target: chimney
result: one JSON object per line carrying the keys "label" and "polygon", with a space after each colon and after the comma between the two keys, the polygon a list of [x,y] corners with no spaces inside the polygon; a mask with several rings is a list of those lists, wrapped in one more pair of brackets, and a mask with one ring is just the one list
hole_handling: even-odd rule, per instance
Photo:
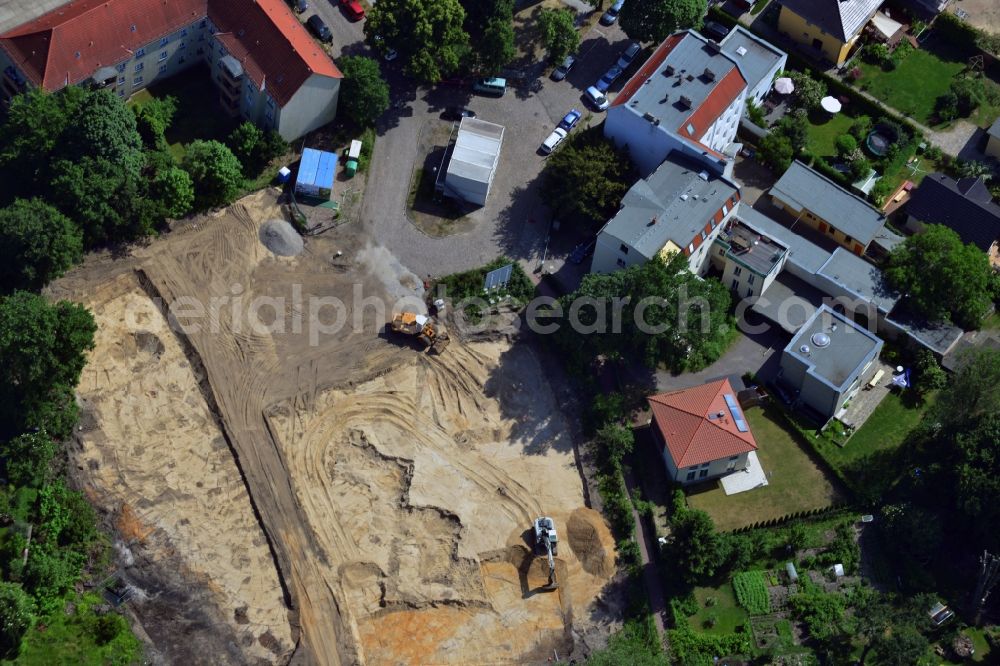
{"label": "chimney", "polygon": [[711,69],[706,67],[703,74],[704,78],[708,81],[715,81],[715,73]]}
{"label": "chimney", "polygon": [[679,103],[682,109],[689,109],[692,107],[692,103],[691,99],[686,96],[680,96]]}
{"label": "chimney", "polygon": [[668,64],[665,68],[664,71],[664,75],[667,76],[671,76],[675,73],[675,68],[671,65]]}

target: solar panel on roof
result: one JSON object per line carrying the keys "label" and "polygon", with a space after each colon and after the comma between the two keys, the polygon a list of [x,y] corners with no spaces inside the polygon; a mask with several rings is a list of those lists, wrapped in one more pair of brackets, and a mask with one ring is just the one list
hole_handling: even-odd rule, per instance
{"label": "solar panel on roof", "polygon": [[500,268],[493,270],[486,275],[484,283],[484,291],[488,292],[492,290],[496,290],[506,286],[509,282],[512,274],[513,264],[509,264]]}
{"label": "solar panel on roof", "polygon": [[749,428],[747,423],[744,419],[741,411],[735,398],[732,394],[725,394],[724,398],[738,431],[743,432],[748,432]]}

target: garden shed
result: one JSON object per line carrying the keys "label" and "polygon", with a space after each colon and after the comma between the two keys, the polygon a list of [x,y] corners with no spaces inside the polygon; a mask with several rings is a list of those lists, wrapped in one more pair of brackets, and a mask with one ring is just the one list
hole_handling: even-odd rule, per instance
{"label": "garden shed", "polygon": [[329,200],[333,190],[337,161],[337,157],[335,153],[318,150],[310,148],[304,148],[301,158],[295,185],[295,194]]}

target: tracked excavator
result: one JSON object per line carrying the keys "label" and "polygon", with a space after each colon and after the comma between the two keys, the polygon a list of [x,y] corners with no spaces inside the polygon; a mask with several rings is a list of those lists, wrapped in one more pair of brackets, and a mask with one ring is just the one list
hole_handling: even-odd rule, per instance
{"label": "tracked excavator", "polygon": [[555,562],[554,558],[557,553],[558,537],[554,522],[551,517],[537,517],[534,522],[535,546],[536,553],[540,555],[544,553],[547,557],[549,572],[548,582],[545,589],[554,590],[558,588],[558,583],[556,579]]}
{"label": "tracked excavator", "polygon": [[402,312],[394,314],[389,326],[393,332],[416,337],[422,342],[429,351],[440,354],[450,343],[450,339],[447,333],[441,325],[428,316],[409,312]]}

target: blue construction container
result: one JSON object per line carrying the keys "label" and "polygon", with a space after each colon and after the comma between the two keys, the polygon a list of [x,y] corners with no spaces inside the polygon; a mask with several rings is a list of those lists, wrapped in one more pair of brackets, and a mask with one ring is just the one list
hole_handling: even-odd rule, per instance
{"label": "blue construction container", "polygon": [[309,148],[305,148],[302,154],[295,186],[296,194],[325,199],[330,199],[333,190],[337,161],[336,154]]}

